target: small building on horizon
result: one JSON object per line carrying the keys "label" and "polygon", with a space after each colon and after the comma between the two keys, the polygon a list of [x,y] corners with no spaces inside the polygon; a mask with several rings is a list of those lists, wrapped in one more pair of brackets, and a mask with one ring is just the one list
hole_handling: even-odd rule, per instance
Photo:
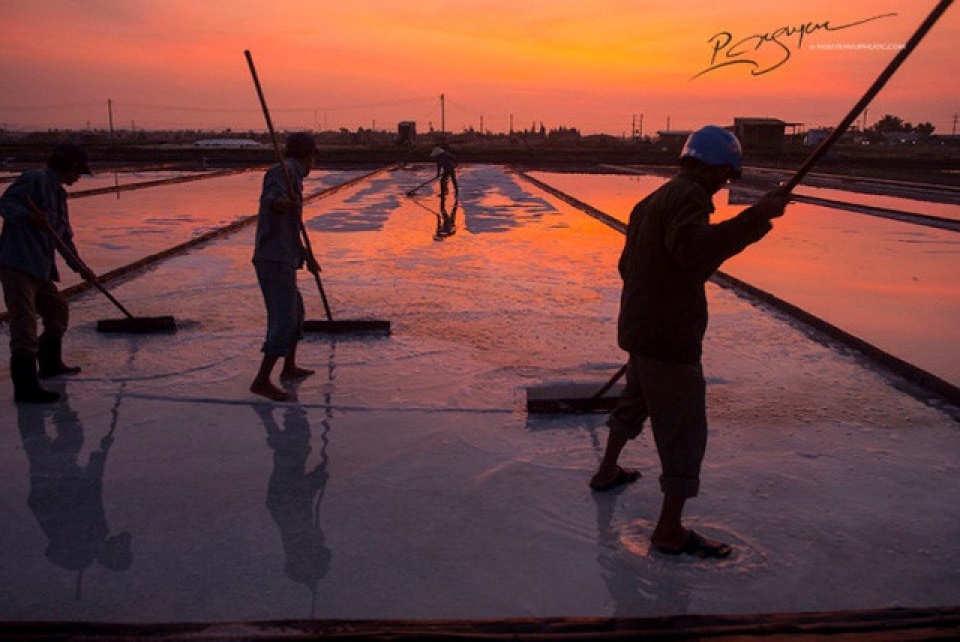
{"label": "small building on horizon", "polygon": [[398,134],[397,145],[410,145],[414,143],[417,134],[415,121],[400,121],[398,124]]}
{"label": "small building on horizon", "polygon": [[794,128],[790,135],[795,135],[798,127],[802,127],[802,123],[790,123],[774,118],[735,117],[732,132],[736,135],[745,151],[778,151],[782,150],[786,135],[786,127]]}

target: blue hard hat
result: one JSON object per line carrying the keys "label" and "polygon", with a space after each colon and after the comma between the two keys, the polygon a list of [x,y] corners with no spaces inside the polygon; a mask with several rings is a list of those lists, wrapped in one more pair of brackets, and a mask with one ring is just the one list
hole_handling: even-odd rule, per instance
{"label": "blue hard hat", "polygon": [[708,125],[694,132],[688,137],[680,154],[680,158],[693,158],[712,166],[731,166],[738,174],[742,169],[742,149],[739,141],[735,135],[720,126]]}

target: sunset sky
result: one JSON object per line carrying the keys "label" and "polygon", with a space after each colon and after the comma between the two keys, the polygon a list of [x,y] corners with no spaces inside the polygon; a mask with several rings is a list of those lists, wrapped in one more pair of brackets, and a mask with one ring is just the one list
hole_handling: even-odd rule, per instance
{"label": "sunset sky", "polygon": [[[584,133],[628,134],[632,123],[642,121],[645,136],[666,128],[693,129],[707,123],[730,124],[736,116],[772,117],[803,124],[805,129],[836,124],[851,108],[936,4],[932,1],[857,0],[717,1],[693,0],[486,0],[353,0],[349,2],[308,0],[1,0],[3,51],[0,55],[0,127],[11,129],[106,128],[111,99],[115,128],[263,130],[263,119],[243,52],[251,51],[278,129],[396,128],[398,120],[415,120],[420,132],[441,126],[440,94],[445,94],[445,130],[455,132],[471,127],[500,132],[543,125],[576,127]],[[933,122],[938,133],[952,133],[960,106],[960,9],[953,5],[867,110],[867,125],[890,112],[912,123]],[[743,62],[709,71],[716,46],[728,37],[729,45],[717,51],[715,61],[738,60]],[[779,31],[778,43],[750,38]],[[796,31],[806,24],[812,32],[802,35]]]}

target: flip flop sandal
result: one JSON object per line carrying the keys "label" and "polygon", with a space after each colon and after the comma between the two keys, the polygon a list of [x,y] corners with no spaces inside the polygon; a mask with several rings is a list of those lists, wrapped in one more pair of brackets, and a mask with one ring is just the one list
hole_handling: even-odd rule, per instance
{"label": "flip flop sandal", "polygon": [[640,479],[643,475],[637,470],[618,467],[618,472],[616,477],[606,483],[598,484],[590,483],[590,488],[596,492],[605,492],[621,486],[633,483]]}

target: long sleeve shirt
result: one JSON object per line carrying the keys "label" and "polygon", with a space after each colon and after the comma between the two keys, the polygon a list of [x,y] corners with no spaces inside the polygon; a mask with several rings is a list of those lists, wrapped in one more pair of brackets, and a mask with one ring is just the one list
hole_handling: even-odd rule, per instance
{"label": "long sleeve shirt", "polygon": [[[63,187],[58,173],[50,168],[26,171],[11,184],[0,197],[0,214],[3,220],[3,228],[0,234],[0,267],[18,270],[44,281],[59,281],[59,274],[55,260],[55,241],[47,230],[30,222],[32,210],[27,201],[28,197],[40,209],[46,213],[54,230],[75,255],[79,256],[73,240],[73,231],[69,220],[66,191]],[[82,269],[69,257],[63,256],[68,266],[78,272]]]}
{"label": "long sleeve shirt", "polygon": [[624,282],[618,326],[618,343],[625,351],[667,361],[698,364],[702,355],[702,342],[708,322],[705,283],[724,261],[763,237],[772,227],[769,221],[743,213],[719,224],[710,224],[709,217],[714,210],[711,195],[701,184],[681,175],[668,182],[636,205],[631,214],[624,249],[619,262],[619,270]]}
{"label": "long sleeve shirt", "polygon": [[[305,250],[300,234],[300,221],[298,215],[292,212],[278,212],[273,210],[273,203],[279,199],[288,199],[290,196],[281,165],[277,165],[265,172],[259,207],[253,262],[263,261],[284,263],[297,268],[302,267],[305,259]],[[302,198],[304,171],[303,166],[295,159],[289,158],[284,160],[293,185],[296,198]]]}

